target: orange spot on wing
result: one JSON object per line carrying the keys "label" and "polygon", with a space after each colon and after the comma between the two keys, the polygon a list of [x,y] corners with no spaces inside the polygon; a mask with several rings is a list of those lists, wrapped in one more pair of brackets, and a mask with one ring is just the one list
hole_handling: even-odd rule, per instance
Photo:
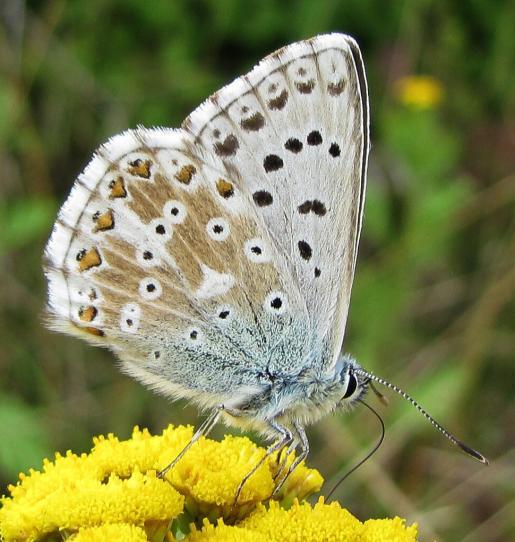
{"label": "orange spot on wing", "polygon": [[104,337],[106,333],[102,330],[98,328],[90,326],[85,326],[77,325],[76,323],[72,322],[71,323],[74,328],[88,335],[94,336],[97,337]]}
{"label": "orange spot on wing", "polygon": [[77,254],[77,260],[79,263],[78,267],[81,272],[85,271],[93,267],[99,266],[103,262],[98,251],[95,247],[91,249],[87,250],[84,249]]}
{"label": "orange spot on wing", "polygon": [[112,180],[109,184],[110,193],[109,194],[109,199],[121,198],[125,198],[127,196],[127,192],[125,186],[124,180],[122,176],[118,176],[116,179]]}
{"label": "orange spot on wing", "polygon": [[96,316],[98,312],[96,308],[93,306],[90,306],[86,307],[82,307],[80,308],[78,313],[80,320],[81,320],[85,322],[91,322]]}
{"label": "orange spot on wing", "polygon": [[195,174],[196,173],[196,169],[194,165],[190,164],[182,167],[179,171],[175,176],[176,179],[183,184],[187,184],[186,185],[190,183],[192,178]]}
{"label": "orange spot on wing", "polygon": [[129,164],[128,172],[132,175],[138,176],[146,179],[150,178],[151,170],[151,166],[152,164],[150,160],[137,159]]}
{"label": "orange spot on wing", "polygon": [[229,182],[221,178],[219,178],[216,183],[216,187],[218,192],[222,197],[227,199],[227,198],[231,197],[234,193],[234,186]]}
{"label": "orange spot on wing", "polygon": [[79,329],[81,329],[87,333],[91,335],[99,337],[103,337],[105,334],[102,330],[94,327],[86,326],[88,327],[83,327]]}
{"label": "orange spot on wing", "polygon": [[110,208],[109,210],[102,214],[96,214],[92,217],[95,222],[95,226],[93,230],[94,232],[110,230],[114,227],[114,217],[113,212]]}

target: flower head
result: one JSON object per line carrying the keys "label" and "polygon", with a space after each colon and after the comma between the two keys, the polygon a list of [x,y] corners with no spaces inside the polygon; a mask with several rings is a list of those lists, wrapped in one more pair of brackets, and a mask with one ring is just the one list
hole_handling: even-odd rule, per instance
{"label": "flower head", "polygon": [[245,542],[317,542],[321,540],[330,540],[336,542],[416,542],[417,531],[416,524],[406,528],[403,520],[397,519],[372,520],[362,523],[337,503],[325,504],[322,497],[317,504],[313,507],[309,504],[296,501],[289,510],[285,510],[276,502],[271,502],[269,508],[261,505],[245,519],[235,526],[228,526],[220,519],[215,527],[205,520],[202,530],[194,529],[187,539],[192,542],[203,542],[218,540]]}
{"label": "flower head", "polygon": [[[274,476],[279,468],[287,469],[294,459],[293,454],[284,462],[275,454],[265,458],[266,451],[246,438],[227,436],[220,443],[203,437],[195,443],[167,474],[163,480],[155,473],[168,464],[189,443],[193,432],[191,428],[170,426],[160,436],[152,436],[148,431],[135,428],[130,439],[122,441],[112,435],[96,437],[91,453],[79,455],[68,452],[64,455],[56,454],[54,461],[45,460],[41,471],[31,470],[28,475],[21,474],[19,484],[9,487],[10,496],[1,498],[0,521],[0,536],[5,542],[40,541],[56,538],[77,542],[111,540],[164,542],[173,539],[170,528],[186,540],[235,540],[239,542],[267,540],[314,540],[327,539],[342,540],[411,542],[415,540],[416,527],[404,527],[402,520],[377,520],[361,523],[348,512],[335,503],[328,505],[321,500],[314,507],[298,501],[320,489],[323,479],[317,471],[308,468],[302,463],[291,475],[273,500],[265,507],[274,489]],[[261,464],[245,483],[236,504],[235,498],[240,481],[262,460]]]}
{"label": "flower head", "polygon": [[407,76],[396,81],[395,86],[395,93],[400,102],[410,107],[417,109],[431,109],[439,105],[443,97],[443,89],[442,85],[436,78],[429,76]]}
{"label": "flower head", "polygon": [[[245,516],[260,502],[270,498],[274,489],[274,475],[277,469],[277,457],[274,455],[265,460],[244,485],[235,504],[235,498],[241,481],[265,456],[266,450],[258,446],[245,437],[226,436],[220,443],[209,439],[202,439],[200,446],[193,446],[169,473],[166,477],[180,493],[186,496],[186,507],[195,519],[201,516],[233,518],[240,518]],[[317,471],[308,468],[302,463],[292,474],[276,497],[280,501],[297,498],[302,499],[321,489],[323,479]],[[294,458],[291,454],[286,465],[290,465]]]}
{"label": "flower head", "polygon": [[122,523],[120,524],[104,524],[96,527],[80,528],[78,532],[69,538],[69,542],[103,542],[107,541],[112,542],[148,542],[146,531],[140,527],[130,524]]}
{"label": "flower head", "polygon": [[163,522],[167,524],[182,512],[184,498],[170,485],[156,477],[155,472],[143,474],[135,470],[127,479],[121,479],[114,474],[104,481],[95,479],[91,476],[81,476],[82,470],[59,469],[59,458],[56,466],[46,480],[45,472],[31,480],[30,476],[22,480],[23,492],[18,490],[16,498],[3,499],[3,507],[0,513],[1,532],[5,540],[35,540],[49,534],[62,530],[77,531],[81,528],[97,526],[107,523],[125,523],[144,526],[146,522]]}

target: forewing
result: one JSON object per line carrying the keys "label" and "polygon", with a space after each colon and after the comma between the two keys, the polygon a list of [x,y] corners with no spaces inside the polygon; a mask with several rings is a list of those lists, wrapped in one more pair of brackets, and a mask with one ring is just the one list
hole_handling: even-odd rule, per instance
{"label": "forewing", "polygon": [[309,321],[313,358],[329,344],[327,364],[333,364],[341,348],[349,305],[363,212],[368,146],[368,100],[364,69],[359,48],[353,39],[340,34],[330,34],[287,46],[266,58],[248,74],[240,78],[211,97],[184,122],[183,126],[206,151],[205,161],[215,163],[222,157],[226,171],[237,171],[243,186],[274,241],[284,263],[302,293]]}

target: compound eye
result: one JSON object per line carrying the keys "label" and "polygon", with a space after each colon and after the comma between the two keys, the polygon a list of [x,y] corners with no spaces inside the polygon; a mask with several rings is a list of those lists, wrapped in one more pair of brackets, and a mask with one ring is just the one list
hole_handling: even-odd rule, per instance
{"label": "compound eye", "polygon": [[357,386],[357,380],[353,373],[349,373],[347,388],[343,397],[344,399],[348,398],[353,395],[356,390]]}

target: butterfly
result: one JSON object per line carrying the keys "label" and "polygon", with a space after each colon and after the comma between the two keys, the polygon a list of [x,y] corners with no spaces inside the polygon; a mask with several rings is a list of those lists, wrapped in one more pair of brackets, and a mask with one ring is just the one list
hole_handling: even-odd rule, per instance
{"label": "butterfly", "polygon": [[[307,456],[309,446],[305,428],[333,410],[349,408],[361,400],[373,380],[405,393],[363,369],[352,357],[341,353],[362,224],[369,148],[369,111],[366,76],[360,49],[350,36],[334,33],[291,44],[264,58],[253,70],[216,92],[183,121],[181,128],[137,128],[115,136],[97,150],[60,211],[45,252],[45,270],[48,281],[48,309],[51,327],[112,350],[121,362],[121,369],[155,390],[173,398],[187,398],[211,414],[193,438],[192,443],[219,421],[256,430],[272,440],[268,453],[284,449],[299,451],[289,473]],[[470,449],[439,427],[452,441],[482,461],[483,456]]]}

